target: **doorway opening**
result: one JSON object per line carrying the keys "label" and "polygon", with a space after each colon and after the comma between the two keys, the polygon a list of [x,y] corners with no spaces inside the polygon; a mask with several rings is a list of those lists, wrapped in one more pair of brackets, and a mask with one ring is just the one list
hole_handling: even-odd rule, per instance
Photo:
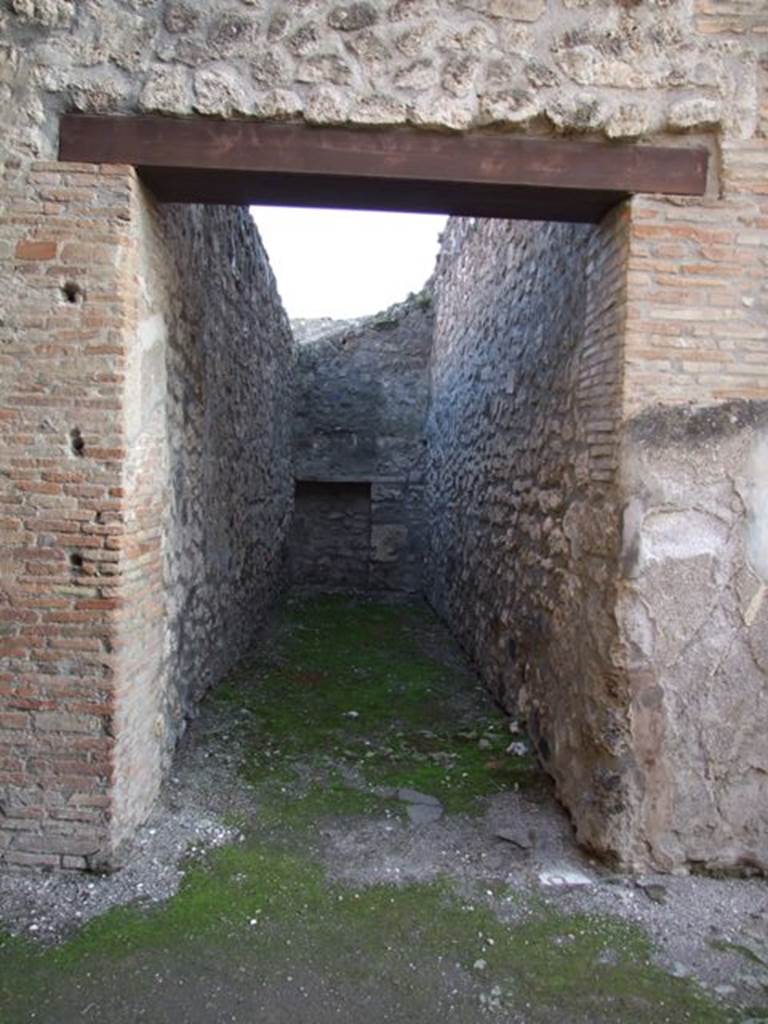
{"label": "doorway opening", "polygon": [[[394,570],[416,540],[427,591],[502,701],[512,692],[528,715],[534,742],[589,843],[614,847],[622,809],[612,716],[622,698],[610,665],[610,615],[606,609],[605,566],[615,555],[613,479],[616,439],[611,403],[619,386],[625,198],[640,190],[701,195],[706,179],[706,153],[687,147],[609,146],[582,142],[396,131],[362,132],[228,121],[77,116],[62,121],[61,157],[105,167],[102,200],[109,228],[93,240],[92,178],[72,176],[75,244],[20,247],[20,259],[57,261],[47,268],[58,316],[68,316],[68,336],[99,364],[83,385],[73,422],[52,425],[77,473],[97,491],[70,481],[45,483],[53,509],[61,486],[63,510],[97,520],[91,540],[63,532],[59,543],[69,586],[65,624],[115,657],[82,671],[115,711],[84,710],[73,726],[105,733],[107,771],[72,795],[63,783],[47,791],[44,822],[30,842],[45,838],[45,852],[19,848],[19,857],[65,858],[73,869],[120,846],[150,809],[178,736],[203,690],[244,652],[252,624],[287,580],[283,570],[295,492],[291,406],[295,394],[291,328],[246,211],[232,203],[285,201],[457,214],[446,236],[430,299],[365,327],[390,340],[408,319],[435,318],[432,346],[413,356],[413,376],[425,382],[421,481],[399,466],[389,479],[368,474],[298,473],[303,482],[370,484],[370,544],[382,582],[395,590]],[[92,785],[105,808],[79,824],[83,842],[57,826],[59,803],[92,799]],[[400,459],[381,394],[367,436]],[[377,506],[388,518],[399,502],[425,509],[419,528],[375,517]],[[87,347],[109,312],[112,345]],[[596,682],[588,701],[569,681],[574,676]],[[98,389],[120,385],[109,407]],[[407,384],[401,405],[415,408]]]}

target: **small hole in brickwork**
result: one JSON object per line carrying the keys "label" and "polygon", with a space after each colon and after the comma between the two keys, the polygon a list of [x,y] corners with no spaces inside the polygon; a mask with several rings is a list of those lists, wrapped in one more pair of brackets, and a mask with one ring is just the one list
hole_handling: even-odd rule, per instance
{"label": "small hole in brickwork", "polygon": [[82,288],[74,282],[68,281],[62,287],[62,293],[66,302],[72,304],[81,304],[84,300],[85,294]]}
{"label": "small hole in brickwork", "polygon": [[82,569],[84,562],[82,554],[75,552],[70,555],[69,559],[71,566],[75,569]]}
{"label": "small hole in brickwork", "polygon": [[73,428],[70,434],[71,440],[71,447],[74,454],[78,456],[84,456],[85,443],[79,428]]}

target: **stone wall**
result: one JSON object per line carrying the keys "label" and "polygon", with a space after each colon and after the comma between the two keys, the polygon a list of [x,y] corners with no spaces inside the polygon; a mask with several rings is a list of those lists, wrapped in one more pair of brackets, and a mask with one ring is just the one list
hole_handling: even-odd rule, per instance
{"label": "stone wall", "polygon": [[79,868],[109,858],[147,812],[190,704],[241,654],[277,584],[279,560],[292,502],[289,427],[292,354],[290,329],[250,218],[244,211],[156,208],[126,169],[73,168],[66,173],[41,164],[28,176],[7,174],[6,187],[23,191],[26,207],[4,283],[16,298],[14,323],[5,325],[1,422],[7,467],[3,479],[3,712],[0,716],[0,857],[5,865]]}
{"label": "stone wall", "polygon": [[6,118],[12,118],[10,143],[50,157],[57,113],[64,108],[280,119],[299,117],[319,124],[410,124],[463,130],[477,126],[587,132],[627,138],[696,129],[749,137],[756,127],[758,55],[766,52],[764,4],[739,2],[724,9],[709,0],[394,0],[382,3],[323,0],[204,4],[196,0],[74,2],[70,0],[6,0],[0,19],[0,38],[4,40],[0,77]]}
{"label": "stone wall", "polygon": [[[763,482],[761,402],[768,400],[765,347],[768,234],[768,9],[764,3],[697,0],[390,0],[382,4],[303,0],[299,3],[202,4],[196,0],[5,0],[0,11],[0,285],[0,429],[2,433],[0,635],[0,848],[13,864],[75,867],[116,837],[115,807],[128,828],[153,790],[165,740],[158,734],[148,758],[141,737],[164,717],[152,679],[166,635],[149,625],[162,621],[165,519],[159,468],[170,455],[148,432],[135,452],[126,444],[135,404],[137,331],[147,318],[138,237],[143,202],[130,169],[57,164],[58,118],[64,110],[239,116],[330,124],[476,128],[709,145],[714,170],[706,200],[681,201],[642,196],[629,203],[624,347],[622,351],[618,492],[633,513],[620,522],[627,575],[616,574],[615,674],[603,677],[611,693],[585,702],[577,728],[568,710],[561,728],[539,707],[539,741],[585,841],[636,863],[768,863],[766,823],[749,808],[765,799],[757,715],[764,702],[765,670],[753,650],[762,620],[762,542],[752,523]],[[705,668],[707,699],[697,708],[701,675],[684,661],[702,642],[685,613],[721,526],[729,533],[714,561],[717,630],[740,660],[726,677],[715,661]],[[609,561],[587,515],[568,528],[599,577]],[[669,633],[687,637],[685,652],[673,652],[647,610],[674,593]],[[542,540],[528,553],[550,596],[557,591]],[[738,760],[719,749],[721,707],[738,735]],[[728,466],[747,499],[727,498],[709,483]],[[697,411],[692,432],[676,425],[686,403]],[[581,757],[579,743],[600,733],[599,752]],[[677,474],[700,484],[685,497],[675,489]],[[567,750],[574,752],[570,796],[562,764]],[[733,401],[736,435],[717,413]],[[590,476],[588,509],[598,483],[610,492],[612,481]],[[499,681],[498,653],[492,643],[487,662]],[[599,473],[611,473],[612,441]],[[548,692],[540,679],[525,697]],[[700,439],[698,423],[718,423]],[[157,347],[151,328],[140,346]],[[482,522],[482,537],[502,532]]]}
{"label": "stone wall", "polygon": [[612,656],[617,635],[614,612],[619,547],[620,499],[617,478],[627,217],[621,209],[597,228],[496,221],[451,220],[435,276],[436,327],[432,363],[432,401],[428,426],[429,598],[465,646],[501,702],[526,716],[537,749],[580,827],[583,838],[611,847],[613,818],[620,813],[616,765],[626,747],[628,725]]}
{"label": "stone wall", "polygon": [[125,483],[128,529],[135,528],[136,540],[124,585],[127,614],[122,645],[122,673],[131,686],[118,702],[114,841],[130,834],[151,804],[178,737],[201,695],[227,672],[247,650],[283,580],[285,541],[292,508],[290,425],[292,402],[293,340],[268,262],[249,212],[231,207],[157,206],[142,193],[134,211],[136,235],[137,332],[127,362]]}
{"label": "stone wall", "polygon": [[297,589],[324,592],[367,592],[370,587],[371,533],[371,483],[334,481],[301,481],[296,484],[294,513],[289,546],[289,572],[292,583]]}
{"label": "stone wall", "polygon": [[[298,341],[296,417],[294,431],[295,469],[297,480],[316,483],[297,492],[297,516],[291,548],[294,580],[306,583],[310,574],[313,588],[416,592],[422,588],[424,545],[424,519],[425,425],[429,394],[429,358],[434,320],[428,291],[374,316],[351,322],[299,322],[294,325]],[[346,574],[338,553],[345,532],[360,539],[358,556],[348,561]],[[368,485],[366,496],[351,487],[342,493],[342,483]],[[318,568],[326,566],[325,580]]]}
{"label": "stone wall", "polygon": [[133,451],[141,447],[141,438],[153,432],[152,417],[158,408],[164,413],[166,491],[163,522],[164,581],[168,623],[166,650],[170,688],[165,720],[174,734],[202,694],[243,655],[283,579],[286,535],[292,511],[291,413],[293,406],[293,339],[268,260],[248,211],[236,207],[151,206],[142,228],[143,256],[139,284],[146,303],[138,334],[142,340],[140,400],[130,411],[135,415]]}

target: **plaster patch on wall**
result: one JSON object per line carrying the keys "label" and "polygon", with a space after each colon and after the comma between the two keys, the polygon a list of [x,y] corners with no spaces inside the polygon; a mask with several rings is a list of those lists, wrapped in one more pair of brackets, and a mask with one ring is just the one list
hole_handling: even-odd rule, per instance
{"label": "plaster patch on wall", "polygon": [[745,489],[745,500],[747,507],[747,552],[750,565],[764,583],[768,581],[768,435],[760,434],[755,438],[749,458],[747,472],[747,485]]}
{"label": "plaster patch on wall", "polygon": [[[637,496],[635,507],[653,503],[636,525],[640,557],[631,578],[622,587],[619,615],[620,635],[634,699],[633,740],[636,751],[647,750],[638,767],[639,826],[657,863],[666,868],[689,861],[714,867],[746,865],[768,867],[768,777],[763,769],[768,719],[765,697],[768,660],[768,612],[765,573],[768,447],[762,422],[764,411],[743,404],[732,410],[717,407],[692,411],[653,409],[653,430],[632,426],[624,443],[622,485]],[[665,697],[651,712],[641,707],[642,696],[653,682]],[[648,745],[653,734],[660,739],[654,750]],[[653,635],[642,626],[652,618]]]}
{"label": "plaster patch on wall", "polygon": [[640,549],[637,572],[642,573],[650,563],[670,559],[679,560],[694,559],[704,555],[716,556],[724,548],[728,535],[728,527],[724,521],[711,513],[688,508],[684,509],[671,507],[662,509],[654,508],[645,512],[638,526]]}

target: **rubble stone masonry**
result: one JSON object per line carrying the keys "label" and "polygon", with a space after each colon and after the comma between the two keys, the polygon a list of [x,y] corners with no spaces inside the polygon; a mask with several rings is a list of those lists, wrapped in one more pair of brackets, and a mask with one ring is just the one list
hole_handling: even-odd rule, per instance
{"label": "rubble stone masonry", "polygon": [[[636,197],[596,228],[463,225],[442,258],[442,301],[458,315],[450,324],[438,305],[434,401],[456,383],[456,409],[432,409],[431,514],[447,524],[453,549],[432,547],[432,591],[498,692],[521,704],[583,842],[631,864],[768,867],[766,674],[768,302],[768,7],[760,0],[396,0],[383,1],[4,0],[0,7],[0,854],[4,865],[79,868],[109,857],[147,811],[184,713],[226,659],[210,643],[223,627],[233,656],[244,637],[243,607],[271,593],[290,501],[283,444],[289,371],[285,325],[243,214],[156,210],[129,169],[56,163],[59,116],[69,110],[294,120],[365,127],[396,125],[707,145],[712,179],[703,201]],[[455,440],[463,417],[483,454],[473,462]],[[256,463],[229,476],[233,454],[245,446]],[[243,385],[256,375],[262,407],[249,409]],[[219,495],[229,486],[239,500],[231,521]],[[257,305],[249,342],[240,313]],[[503,255],[496,266],[480,265],[484,253]]]}
{"label": "rubble stone masonry", "polygon": [[613,662],[617,631],[614,613],[619,553],[621,499],[617,475],[622,370],[623,288],[628,232],[628,210],[620,209],[597,228],[496,221],[451,221],[435,276],[436,329],[432,359],[432,394],[428,432],[428,596],[454,630],[503,704],[525,715],[540,754],[580,827],[582,840],[606,847],[621,841],[624,810],[620,764],[627,751],[626,692]]}
{"label": "rubble stone masonry", "polygon": [[293,580],[328,589],[366,590],[372,592],[421,592],[423,588],[425,544],[424,509],[424,483],[426,464],[425,428],[429,398],[429,364],[434,322],[431,298],[428,289],[378,314],[349,322],[299,321],[295,326],[298,343],[296,414],[294,424],[295,472],[300,482],[291,550]]}
{"label": "rubble stone masonry", "polygon": [[293,392],[293,339],[268,261],[248,211],[230,207],[155,206],[145,193],[137,193],[134,207],[136,328],[127,363],[124,413],[126,434],[125,484],[130,561],[122,580],[127,613],[123,620],[121,682],[126,687],[118,702],[116,758],[116,817],[127,834],[146,811],[186,720],[195,713],[196,701],[244,655],[283,581],[286,537],[294,499],[290,435]]}
{"label": "rubble stone masonry", "polygon": [[753,135],[758,107],[757,76],[768,17],[761,0],[393,0],[352,2],[333,0],[260,0],[207,4],[194,0],[85,0],[6,0],[0,16],[0,84],[13,105],[4,112],[18,143],[37,152],[55,133],[54,111],[63,107],[89,111],[121,111],[271,119],[302,118],[316,124],[404,124],[460,130],[486,126],[600,133],[610,138],[639,138],[668,131],[717,130],[742,139]]}
{"label": "rubble stone masonry", "polygon": [[80,868],[108,860],[149,810],[176,737],[195,698],[241,654],[275,589],[292,498],[289,432],[292,355],[290,331],[253,226],[244,212],[167,209],[159,213],[128,169],[39,163],[25,169],[6,164],[3,196],[14,204],[6,221],[2,287],[17,298],[3,322],[2,439],[2,655],[0,737],[0,855],[4,864]]}

